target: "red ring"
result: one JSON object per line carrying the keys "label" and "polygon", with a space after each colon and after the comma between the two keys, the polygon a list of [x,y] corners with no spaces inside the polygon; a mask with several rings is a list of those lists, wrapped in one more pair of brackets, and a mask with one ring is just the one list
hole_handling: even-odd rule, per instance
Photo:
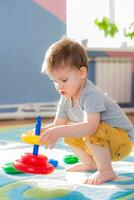
{"label": "red ring", "polygon": [[46,156],[39,154],[37,155],[39,156],[35,155],[34,155],[30,153],[23,153],[25,154],[21,156],[22,163],[24,163],[28,165],[35,166],[43,166],[47,163],[48,159]]}

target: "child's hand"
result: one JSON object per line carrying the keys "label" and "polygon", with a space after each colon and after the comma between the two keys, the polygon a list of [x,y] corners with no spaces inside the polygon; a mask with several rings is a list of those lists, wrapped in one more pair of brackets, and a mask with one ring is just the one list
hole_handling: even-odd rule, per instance
{"label": "child's hand", "polygon": [[51,129],[47,129],[43,135],[41,135],[40,142],[41,145],[45,145],[46,148],[48,148],[52,149],[55,145],[57,141],[60,137],[59,133],[57,132],[56,128],[49,128]]}

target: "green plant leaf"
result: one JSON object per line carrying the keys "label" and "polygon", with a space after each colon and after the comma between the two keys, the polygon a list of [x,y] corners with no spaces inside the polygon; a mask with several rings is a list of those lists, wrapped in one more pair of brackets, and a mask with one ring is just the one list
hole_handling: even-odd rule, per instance
{"label": "green plant leaf", "polygon": [[128,37],[132,40],[134,36],[134,23],[131,23],[131,24],[127,30],[125,28],[124,31],[124,36],[127,37]]}
{"label": "green plant leaf", "polygon": [[107,17],[103,17],[102,21],[100,21],[97,19],[95,19],[95,25],[97,25],[99,29],[104,31],[104,33],[105,37],[110,36],[110,37],[114,37],[115,35],[118,31],[118,26],[117,28],[116,24],[110,22],[110,21]]}

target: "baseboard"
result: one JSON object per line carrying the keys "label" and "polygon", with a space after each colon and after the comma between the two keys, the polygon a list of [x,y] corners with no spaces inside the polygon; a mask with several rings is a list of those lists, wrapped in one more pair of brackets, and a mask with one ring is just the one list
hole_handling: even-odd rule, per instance
{"label": "baseboard", "polygon": [[34,118],[38,116],[45,117],[54,117],[56,112],[57,106],[57,102],[52,102],[48,103],[34,103],[18,104],[4,105],[0,105],[0,119],[19,119]]}

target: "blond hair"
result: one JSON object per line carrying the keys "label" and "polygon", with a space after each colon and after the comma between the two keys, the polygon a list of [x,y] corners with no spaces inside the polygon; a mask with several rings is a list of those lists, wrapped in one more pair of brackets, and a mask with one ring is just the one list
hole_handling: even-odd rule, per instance
{"label": "blond hair", "polygon": [[61,64],[67,64],[70,66],[75,67],[79,69],[83,66],[87,68],[88,70],[88,60],[87,56],[86,51],[83,46],[71,39],[67,38],[63,38],[49,47],[49,48],[45,55],[44,61],[42,65],[42,69],[41,72],[49,74],[53,69],[57,69]]}

